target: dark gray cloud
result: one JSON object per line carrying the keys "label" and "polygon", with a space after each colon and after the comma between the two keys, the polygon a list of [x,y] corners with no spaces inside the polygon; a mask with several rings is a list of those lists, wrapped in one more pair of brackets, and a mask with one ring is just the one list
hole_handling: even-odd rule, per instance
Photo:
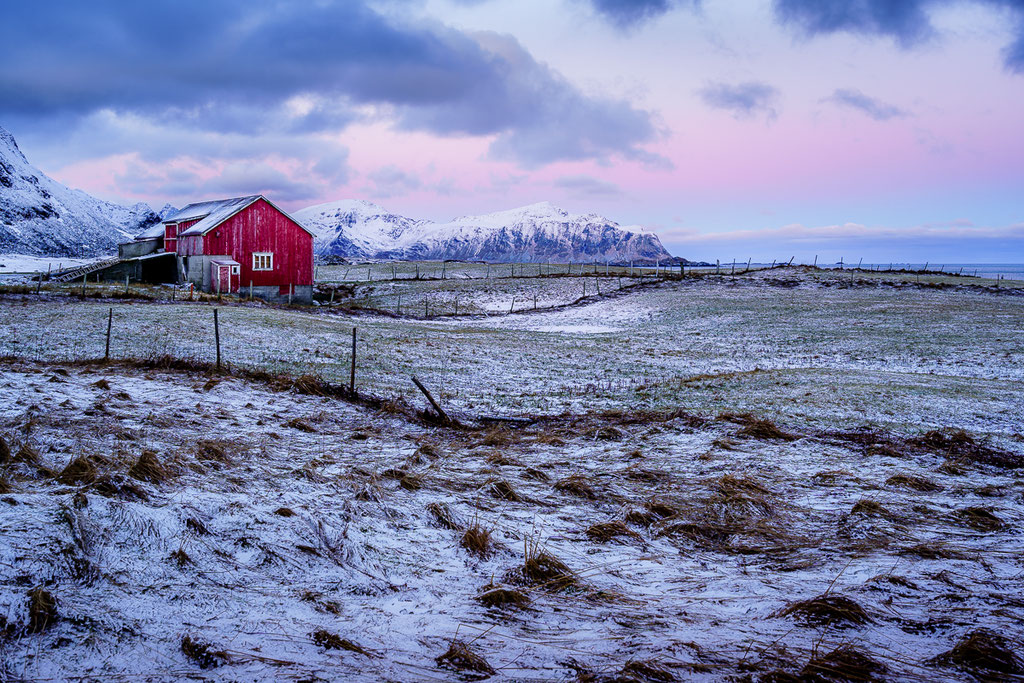
{"label": "dark gray cloud", "polygon": [[830,102],[841,106],[858,110],[876,120],[881,121],[907,116],[907,112],[895,106],[869,96],[855,89],[838,89],[830,96],[822,101]]}
{"label": "dark gray cloud", "polygon": [[[639,146],[655,137],[649,114],[624,101],[591,97],[533,58],[513,38],[470,34],[437,25],[402,24],[373,10],[365,0],[328,0],[312,3],[236,0],[153,0],[145,2],[54,0],[43,3],[16,3],[6,8],[0,28],[0,115],[30,121],[42,117],[87,115],[104,109],[138,114],[171,126],[253,135],[340,129],[362,114],[366,104],[397,113],[399,125],[445,135],[498,135],[495,154],[533,165],[561,159],[602,158],[618,154],[639,155]],[[314,105],[297,116],[286,104],[303,96],[314,96]],[[553,119],[567,110],[573,115],[565,126]],[[561,146],[549,148],[556,127]]]}
{"label": "dark gray cloud", "polygon": [[[774,12],[780,22],[793,26],[808,36],[838,32],[892,37],[901,46],[911,46],[932,35],[934,30],[929,18],[929,10],[937,6],[952,4],[952,0],[774,0]],[[1004,53],[1006,67],[1018,73],[1024,72],[1024,0],[976,0],[977,3],[1011,10],[1016,14],[1017,39]]]}
{"label": "dark gray cloud", "polygon": [[771,85],[761,82],[752,81],[738,84],[714,83],[708,84],[697,93],[705,103],[711,107],[730,111],[739,118],[751,117],[763,113],[770,119],[774,119],[777,114],[775,106],[779,96],[779,91]]}
{"label": "dark gray cloud", "polygon": [[774,0],[774,11],[779,21],[795,26],[808,35],[838,32],[847,32],[874,35],[887,35],[906,45],[913,44],[929,34],[932,29],[924,6],[935,0]]}
{"label": "dark gray cloud", "polygon": [[613,23],[621,27],[628,27],[633,26],[651,18],[659,16],[667,12],[676,4],[676,0],[589,0],[596,12]]}

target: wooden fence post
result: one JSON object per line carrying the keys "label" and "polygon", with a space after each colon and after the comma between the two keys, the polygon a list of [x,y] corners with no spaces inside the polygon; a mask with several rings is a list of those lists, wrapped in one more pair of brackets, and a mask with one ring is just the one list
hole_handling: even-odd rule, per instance
{"label": "wooden fence post", "polygon": [[104,360],[107,361],[109,360],[110,350],[111,334],[112,326],[112,308],[110,308],[108,314],[108,323],[106,337],[105,353]]}
{"label": "wooden fence post", "polygon": [[86,292],[87,274],[83,274],[82,289],[81,295],[83,298],[86,296]]}
{"label": "wooden fence post", "polygon": [[[249,288],[249,300],[252,301],[253,299],[253,281],[251,278]],[[333,294],[333,289],[332,292]]]}
{"label": "wooden fence post", "polygon": [[354,384],[355,382],[356,360],[357,327],[353,327],[352,332],[352,352],[350,376],[350,392],[354,394],[355,390]]}
{"label": "wooden fence post", "polygon": [[452,422],[450,418],[440,406],[425,386],[414,376],[412,378],[413,383],[417,386],[427,399],[437,414],[444,422],[448,423]]}
{"label": "wooden fence post", "polygon": [[398,297],[397,311],[397,315],[401,316],[401,294],[399,294]]}
{"label": "wooden fence post", "polygon": [[221,351],[219,327],[218,309],[215,307],[213,311],[214,315],[215,331],[216,353],[216,366],[217,372],[221,372]]}

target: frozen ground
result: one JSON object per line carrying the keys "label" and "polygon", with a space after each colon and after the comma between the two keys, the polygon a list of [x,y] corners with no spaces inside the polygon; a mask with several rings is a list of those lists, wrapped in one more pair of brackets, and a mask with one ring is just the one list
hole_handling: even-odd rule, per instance
{"label": "frozen ground", "polygon": [[7,275],[45,272],[49,269],[58,270],[63,267],[70,267],[90,262],[95,259],[78,259],[59,257],[43,257],[18,254],[0,254],[0,275]]}
{"label": "frozen ground", "polygon": [[[989,291],[867,285],[850,288],[845,277],[793,274],[766,282],[767,275],[663,283],[561,309],[516,314],[422,320],[374,315],[350,316],[325,307],[312,311],[286,310],[255,305],[225,306],[220,311],[223,359],[228,363],[297,375],[311,373],[348,382],[351,327],[358,326],[357,385],[381,396],[401,395],[419,400],[409,376],[421,377],[453,412],[464,414],[553,414],[615,408],[658,409],[681,407],[697,413],[752,412],[779,420],[848,428],[868,423],[909,431],[955,426],[1006,441],[1020,434],[1024,403],[1024,297]],[[47,361],[102,357],[109,306],[114,308],[111,354],[114,358],[162,355],[214,360],[213,314],[209,303],[96,301],[49,294],[6,295],[0,308],[0,353]],[[466,281],[464,295],[489,300],[494,281]],[[582,289],[580,278],[541,279],[538,286]],[[525,287],[538,281],[508,280],[509,286]]]}
{"label": "frozen ground", "polygon": [[[427,426],[331,400],[184,373],[7,362],[0,373],[0,430],[13,452],[3,467],[0,616],[6,626],[0,661],[9,680],[84,678],[169,680],[187,677],[239,680],[458,680],[459,664],[438,660],[454,642],[466,643],[499,678],[568,681],[587,673],[630,680],[764,678],[837,665],[826,655],[852,651],[878,665],[880,679],[962,680],[963,669],[927,663],[980,626],[1000,633],[1019,649],[1024,610],[1019,594],[1024,549],[1021,470],[981,463],[938,438],[929,445],[883,446],[808,429],[790,441],[743,428],[739,417],[706,421],[682,414],[597,416],[558,420],[515,432],[463,432]],[[39,586],[57,601],[49,620],[33,634],[28,593]],[[529,554],[556,558],[568,568],[524,578],[524,544]],[[167,471],[155,484],[130,472],[145,450]],[[460,542],[468,527],[491,534],[480,554]],[[489,607],[481,600],[496,586],[511,592],[488,595],[523,604]],[[89,459],[92,466],[67,467],[76,458]]]}
{"label": "frozen ground", "polygon": [[[972,665],[975,675],[1020,681],[1023,618],[1024,428],[1024,297],[969,288],[933,289],[890,278],[851,287],[843,275],[774,274],[670,282],[567,308],[511,315],[424,320],[242,305],[220,306],[223,357],[234,366],[348,382],[350,330],[359,328],[358,388],[423,404],[407,379],[415,373],[463,420],[486,414],[548,416],[514,431],[457,430],[240,379],[78,361],[103,357],[108,308],[114,308],[113,358],[214,358],[211,304],[77,299],[62,292],[2,295],[0,311],[0,434],[12,452],[0,453],[0,679],[118,678],[264,680],[454,680],[493,670],[495,678],[550,680],[962,680]],[[972,640],[1009,649],[998,676],[964,654]]]}

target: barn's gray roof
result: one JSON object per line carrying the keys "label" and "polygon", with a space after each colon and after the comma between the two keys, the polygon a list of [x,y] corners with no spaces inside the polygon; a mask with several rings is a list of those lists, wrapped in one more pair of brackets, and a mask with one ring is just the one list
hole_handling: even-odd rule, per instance
{"label": "barn's gray roof", "polygon": [[[182,236],[202,235],[258,200],[262,199],[286,216],[301,228],[312,236],[312,231],[265,197],[261,195],[252,195],[242,197],[189,204],[175,213],[166,217],[160,225],[162,231],[162,224],[198,219],[200,220],[178,235]],[[146,235],[151,231],[141,234],[137,239],[146,239],[142,235]]]}
{"label": "barn's gray roof", "polygon": [[163,237],[165,232],[163,223],[156,223],[134,237],[134,240],[141,241]]}
{"label": "barn's gray roof", "polygon": [[178,236],[201,235],[261,198],[261,194],[215,201],[190,204],[171,216],[166,217],[164,222],[177,222],[199,218],[200,220]]}

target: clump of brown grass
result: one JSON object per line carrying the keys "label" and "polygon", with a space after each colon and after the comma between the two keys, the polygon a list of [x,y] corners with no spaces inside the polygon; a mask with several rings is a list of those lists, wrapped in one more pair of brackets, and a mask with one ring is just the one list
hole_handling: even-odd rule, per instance
{"label": "clump of brown grass", "polygon": [[628,662],[622,667],[616,680],[652,682],[657,683],[670,683],[679,679],[663,664],[653,658],[646,660],[633,660]]}
{"label": "clump of brown grass", "polygon": [[453,641],[447,651],[435,659],[438,666],[449,668],[464,674],[474,674],[479,678],[489,677],[496,673],[492,666],[480,655],[470,649],[469,645],[460,641]]}
{"label": "clump of brown grass", "polygon": [[543,431],[534,436],[534,442],[536,443],[558,447],[561,447],[567,445],[563,438],[557,433],[553,431]]}
{"label": "clump of brown grass", "polygon": [[185,526],[197,536],[206,536],[211,534],[208,529],[202,521],[195,517],[191,517],[185,520]]}
{"label": "clump of brown grass", "polygon": [[952,649],[930,660],[929,663],[956,667],[986,681],[1005,680],[1005,677],[1024,674],[1024,663],[1019,655],[1014,651],[1005,637],[988,629],[980,628],[968,633],[958,641]]}
{"label": "clump of brown grass", "polygon": [[280,507],[274,511],[274,514],[286,518],[295,516],[296,513],[290,508],[286,507]]}
{"label": "clump of brown grass", "polygon": [[232,444],[226,440],[218,439],[203,439],[196,442],[196,450],[197,456],[200,460],[217,462],[222,463],[230,463],[231,459],[230,455],[234,449]]}
{"label": "clump of brown grass", "polygon": [[916,438],[908,440],[908,445],[943,454],[957,462],[981,464],[1008,469],[1024,468],[1024,456],[992,447],[984,443],[980,443],[965,431],[958,429],[932,430]]}
{"label": "clump of brown grass", "polygon": [[507,429],[500,426],[495,426],[487,430],[477,445],[497,447],[510,445],[514,440],[513,434]]}
{"label": "clump of brown grass", "polygon": [[484,559],[490,556],[492,549],[492,530],[481,526],[478,520],[474,519],[473,523],[467,528],[460,540],[460,545],[472,554]]}
{"label": "clump of brown grass", "polygon": [[1004,521],[994,514],[990,508],[978,507],[969,507],[956,512],[956,517],[964,524],[979,531],[989,532],[1003,529],[1007,526]]}
{"label": "clump of brown grass", "polygon": [[427,511],[431,514],[435,521],[440,527],[451,530],[460,530],[462,527],[455,519],[447,505],[443,503],[431,502],[426,507]]}
{"label": "clump of brown grass", "polygon": [[554,485],[554,489],[559,492],[573,495],[590,500],[594,500],[598,497],[594,489],[590,484],[588,479],[583,475],[575,474],[558,481]]}
{"label": "clump of brown grass", "polygon": [[109,390],[110,386],[109,382],[105,379],[101,379],[94,382],[90,385],[103,390]]}
{"label": "clump of brown grass", "polygon": [[414,455],[420,458],[425,458],[434,459],[438,458],[440,454],[436,446],[428,443],[419,446],[414,453]]}
{"label": "clump of brown grass", "polygon": [[67,485],[84,484],[88,484],[94,481],[99,473],[96,466],[92,460],[84,456],[78,456],[69,463],[60,473],[57,478],[62,483]]}
{"label": "clump of brown grass", "polygon": [[850,645],[844,645],[824,655],[815,654],[801,671],[801,680],[826,683],[836,681],[878,681],[885,680],[888,669],[884,664],[872,658],[860,650]]}
{"label": "clump of brown grass", "polygon": [[502,609],[510,607],[517,608],[524,608],[528,606],[530,601],[526,594],[518,590],[498,587],[488,586],[484,592],[476,597],[476,600],[489,609]]}
{"label": "clump of brown grass", "polygon": [[497,452],[497,451],[487,456],[487,462],[493,465],[502,466],[521,466],[522,464],[519,460],[502,452]]}
{"label": "clump of brown grass", "polygon": [[595,439],[606,441],[619,441],[624,439],[626,435],[622,430],[612,426],[605,426],[597,429],[593,435]]}
{"label": "clump of brown grass", "polygon": [[117,498],[127,500],[138,500],[143,501],[148,499],[147,493],[142,489],[122,475],[117,474],[98,475],[89,488],[100,495],[109,498]]}
{"label": "clump of brown grass", "polygon": [[550,478],[547,473],[539,469],[532,467],[528,467],[523,471],[523,476],[529,479],[540,481],[549,481]]}
{"label": "clump of brown grass", "polygon": [[150,450],[144,450],[128,472],[129,476],[139,480],[157,484],[167,480],[170,476],[167,470],[157,457],[156,453]]}
{"label": "clump of brown grass", "polygon": [[922,492],[930,492],[942,490],[942,486],[924,477],[908,474],[898,474],[889,478],[886,482],[886,486],[891,486],[910,489]]}
{"label": "clump of brown grass", "polygon": [[206,669],[214,668],[231,662],[230,658],[228,654],[222,650],[215,650],[211,644],[193,638],[189,635],[185,635],[182,639],[179,647],[185,656],[201,668]]}
{"label": "clump of brown grass", "polygon": [[27,632],[33,634],[40,633],[46,630],[58,621],[57,601],[53,594],[41,586],[31,589],[27,594],[28,598],[28,623],[26,627]]}
{"label": "clump of brown grass", "polygon": [[423,479],[422,475],[410,473],[403,477],[399,481],[399,486],[404,489],[410,491],[419,490],[423,485],[422,481]]}
{"label": "clump of brown grass", "polygon": [[748,438],[753,438],[761,440],[772,440],[793,441],[800,437],[784,431],[768,419],[757,419],[755,418],[746,423],[746,425],[736,432],[736,436]]}
{"label": "clump of brown grass", "polygon": [[911,555],[931,560],[940,559],[962,559],[967,556],[962,552],[943,543],[939,542],[925,542],[901,549],[898,554],[905,555]]}
{"label": "clump of brown grass", "polygon": [[182,568],[193,563],[191,557],[182,549],[180,548],[170,554],[169,558],[175,562],[179,568]]}
{"label": "clump of brown grass", "polygon": [[11,459],[11,450],[9,445],[5,438],[0,434],[0,465],[5,464]]}
{"label": "clump of brown grass", "polygon": [[591,540],[602,543],[614,542],[624,542],[619,539],[637,540],[641,539],[640,535],[627,527],[624,521],[614,521],[595,524],[586,529],[586,534]]}
{"label": "clump of brown grass", "polygon": [[671,479],[671,474],[663,470],[654,470],[630,466],[623,471],[624,476],[633,481],[637,481],[654,484],[664,482]]}
{"label": "clump of brown grass", "polygon": [[324,629],[318,629],[309,635],[313,641],[317,646],[322,647],[326,650],[344,650],[354,652],[369,657],[375,656],[371,652],[351,641],[341,637]]}
{"label": "clump of brown grass", "polygon": [[32,466],[38,466],[41,460],[40,453],[27,441],[23,441],[18,450],[13,457],[11,461],[26,464]]}
{"label": "clump of brown grass", "polygon": [[873,622],[866,612],[860,605],[850,598],[840,595],[827,593],[810,599],[796,602],[789,605],[777,613],[780,616],[792,616],[801,624],[809,626],[829,625],[835,628],[843,628],[862,625]]}
{"label": "clump of brown grass", "polygon": [[485,485],[485,490],[493,497],[502,500],[517,502],[521,502],[523,499],[506,480],[493,479],[488,481]]}
{"label": "clump of brown grass", "polygon": [[11,493],[12,489],[10,484],[7,479],[0,475],[0,495]]}
{"label": "clump of brown grass", "polygon": [[286,422],[284,426],[308,433],[316,433],[318,430],[306,418],[296,417]]}
{"label": "clump of brown grass", "polygon": [[522,566],[510,570],[506,577],[511,584],[526,585],[551,591],[563,590],[579,586],[580,582],[579,578],[566,564],[540,547],[539,542],[526,539],[524,543],[524,562]]}
{"label": "clump of brown grass", "polygon": [[389,468],[382,470],[378,475],[383,478],[400,480],[408,475],[408,473],[405,469],[399,468]]}
{"label": "clump of brown grass", "polygon": [[852,515],[856,514],[868,516],[875,516],[887,518],[891,518],[891,513],[883,506],[875,500],[867,499],[863,499],[856,502],[851,508],[850,513]]}

